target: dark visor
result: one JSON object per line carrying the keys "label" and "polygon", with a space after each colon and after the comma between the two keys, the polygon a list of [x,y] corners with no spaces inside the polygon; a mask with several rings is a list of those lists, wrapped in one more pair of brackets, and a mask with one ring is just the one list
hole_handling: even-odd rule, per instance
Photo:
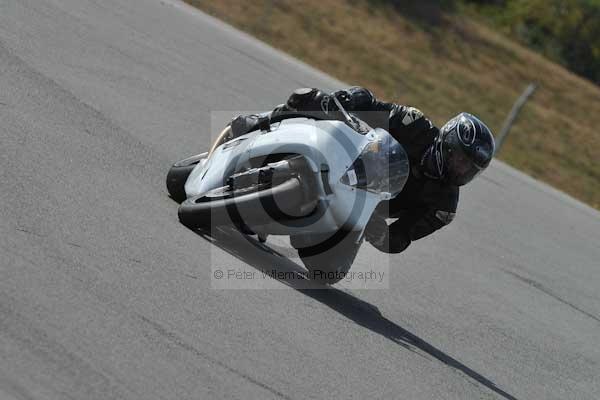
{"label": "dark visor", "polygon": [[474,164],[470,158],[459,148],[457,148],[452,151],[445,154],[446,180],[451,183],[458,186],[465,185],[476,177],[483,169]]}

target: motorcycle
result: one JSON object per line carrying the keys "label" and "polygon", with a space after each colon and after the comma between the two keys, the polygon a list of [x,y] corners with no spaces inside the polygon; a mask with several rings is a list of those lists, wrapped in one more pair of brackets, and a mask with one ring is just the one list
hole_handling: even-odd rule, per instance
{"label": "motorcycle", "polygon": [[268,235],[287,235],[309,273],[309,278],[332,285],[342,279],[350,269],[364,238],[365,228],[379,202],[395,197],[403,189],[409,174],[409,162],[405,150],[385,129],[377,128],[373,129],[355,115],[346,111],[337,99],[333,98],[338,110],[324,117],[313,113],[291,112],[280,115],[260,114],[255,130],[236,137],[228,125],[214,142],[209,152],[196,155],[175,163],[167,174],[167,188],[171,197],[180,203],[178,214],[181,223],[191,229],[207,231],[224,225],[233,226],[247,234],[256,234],[263,242]]}

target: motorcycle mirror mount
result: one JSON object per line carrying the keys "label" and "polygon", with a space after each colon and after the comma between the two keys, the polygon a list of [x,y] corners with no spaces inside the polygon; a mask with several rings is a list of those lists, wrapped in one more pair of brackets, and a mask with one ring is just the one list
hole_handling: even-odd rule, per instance
{"label": "motorcycle mirror mount", "polygon": [[360,125],[344,108],[341,103],[337,98],[336,96],[332,96],[332,98],[339,110],[343,115],[347,122],[354,130],[359,131],[360,131]]}

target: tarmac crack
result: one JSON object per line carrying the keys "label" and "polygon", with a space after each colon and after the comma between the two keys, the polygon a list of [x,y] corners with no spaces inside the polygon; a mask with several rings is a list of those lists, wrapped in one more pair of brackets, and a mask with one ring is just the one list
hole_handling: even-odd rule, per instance
{"label": "tarmac crack", "polygon": [[169,330],[165,327],[157,322],[150,319],[140,314],[137,314],[140,319],[155,330],[159,334],[167,339],[179,347],[195,355],[196,356],[215,364],[241,378],[277,396],[283,399],[290,400],[292,399],[283,393],[256,379],[234,368],[198,349],[179,336],[174,332]]}
{"label": "tarmac crack", "polygon": [[600,323],[600,318],[584,310],[578,306],[562,298],[558,295],[538,282],[532,279],[523,276],[515,272],[505,269],[503,269],[504,272],[510,275],[549,296],[562,303],[563,304]]}

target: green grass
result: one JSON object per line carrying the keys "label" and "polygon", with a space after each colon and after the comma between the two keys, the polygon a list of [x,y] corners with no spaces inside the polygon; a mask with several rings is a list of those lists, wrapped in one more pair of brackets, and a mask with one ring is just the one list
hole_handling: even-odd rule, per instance
{"label": "green grass", "polygon": [[[497,132],[517,96],[532,81],[541,85],[533,98],[529,101],[500,153],[500,159],[600,209],[600,88],[506,38],[483,24],[464,16],[436,11],[408,16],[379,0],[307,0],[300,2],[269,0],[244,1],[240,0],[185,0],[189,3],[350,84],[368,87],[384,99],[417,106],[439,125],[461,110],[477,114]],[[282,92],[282,101],[288,94]]]}

